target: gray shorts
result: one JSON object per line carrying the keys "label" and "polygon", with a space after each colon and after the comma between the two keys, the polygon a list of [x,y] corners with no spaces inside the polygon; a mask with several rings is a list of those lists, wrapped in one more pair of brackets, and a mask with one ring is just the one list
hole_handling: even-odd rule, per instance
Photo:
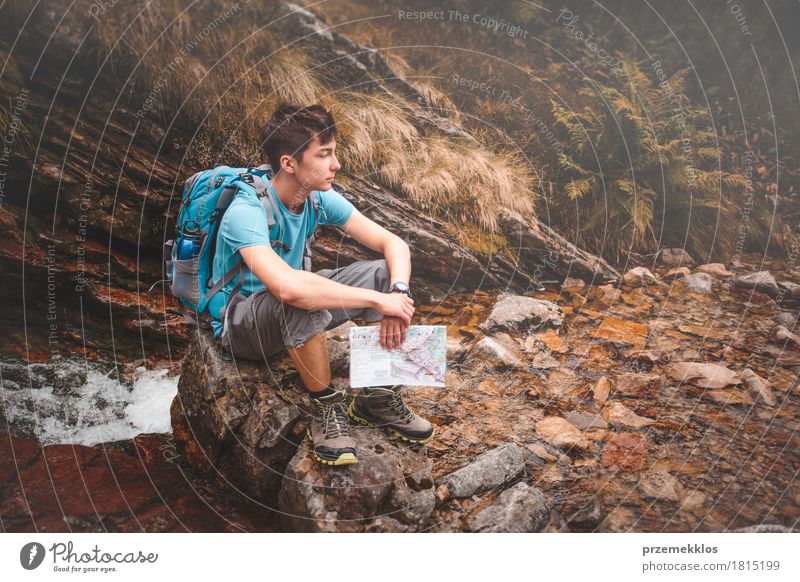
{"label": "gray shorts", "polygon": [[[247,297],[240,294],[232,297],[221,313],[223,324],[221,340],[235,358],[255,360],[267,358],[288,347],[301,348],[307,340],[323,331],[335,328],[348,320],[360,318],[369,323],[382,320],[383,314],[371,308],[339,308],[309,311],[281,302],[265,287]],[[349,286],[372,289],[381,292],[388,292],[390,288],[390,276],[385,259],[360,261],[337,269],[325,269],[315,272],[318,275]]]}

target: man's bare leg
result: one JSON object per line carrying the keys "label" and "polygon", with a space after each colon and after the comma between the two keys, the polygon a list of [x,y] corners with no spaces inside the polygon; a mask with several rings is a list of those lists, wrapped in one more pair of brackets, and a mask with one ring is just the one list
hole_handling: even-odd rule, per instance
{"label": "man's bare leg", "polygon": [[[302,348],[286,348],[296,367],[304,384],[309,392],[318,392],[324,390],[331,382],[331,374],[326,332],[324,331],[306,341]],[[366,323],[371,326],[381,325],[381,321]]]}
{"label": "man's bare leg", "polygon": [[331,374],[326,332],[322,331],[306,341],[303,347],[297,348],[286,348],[295,365],[305,386],[309,392],[320,392],[331,384]]}

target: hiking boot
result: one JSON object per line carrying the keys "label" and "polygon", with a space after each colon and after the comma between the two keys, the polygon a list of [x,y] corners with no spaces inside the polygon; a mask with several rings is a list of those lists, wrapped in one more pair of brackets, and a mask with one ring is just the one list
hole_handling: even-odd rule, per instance
{"label": "hiking boot", "polygon": [[324,464],[336,466],[354,464],[358,462],[355,452],[355,442],[350,433],[349,420],[346,407],[346,393],[342,390],[330,395],[318,398],[311,397],[310,399],[317,409],[318,416],[313,419],[307,431],[308,437],[313,444],[313,453],[316,460]]}
{"label": "hiking boot", "polygon": [[433,437],[435,429],[431,423],[413,412],[408,408],[403,399],[401,386],[396,385],[391,387],[362,388],[350,405],[348,411],[351,417],[360,423],[385,428],[407,442],[423,444],[429,442]]}

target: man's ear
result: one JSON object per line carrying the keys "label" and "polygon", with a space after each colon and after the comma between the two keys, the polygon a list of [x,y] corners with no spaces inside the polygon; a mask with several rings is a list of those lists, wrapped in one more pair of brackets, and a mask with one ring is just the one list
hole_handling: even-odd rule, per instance
{"label": "man's ear", "polygon": [[280,165],[282,170],[288,174],[294,174],[296,169],[296,160],[291,156],[287,154],[283,154],[279,159]]}

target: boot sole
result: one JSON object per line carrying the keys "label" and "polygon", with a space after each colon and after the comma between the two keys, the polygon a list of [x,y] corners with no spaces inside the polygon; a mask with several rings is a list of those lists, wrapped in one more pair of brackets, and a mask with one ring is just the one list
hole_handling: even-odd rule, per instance
{"label": "boot sole", "polygon": [[[356,464],[359,462],[353,453],[343,453],[335,460],[326,459],[320,456],[312,449],[313,457],[320,463],[330,466],[339,466]],[[313,437],[310,431],[307,428],[307,437],[313,444]]]}
{"label": "boot sole", "polygon": [[352,401],[348,407],[348,415],[353,419],[363,425],[381,428],[390,432],[404,441],[414,444],[426,444],[430,442],[435,435],[435,426],[430,436],[424,439],[421,439],[410,437],[402,433],[390,426],[382,425],[357,415],[354,408],[354,401]]}

